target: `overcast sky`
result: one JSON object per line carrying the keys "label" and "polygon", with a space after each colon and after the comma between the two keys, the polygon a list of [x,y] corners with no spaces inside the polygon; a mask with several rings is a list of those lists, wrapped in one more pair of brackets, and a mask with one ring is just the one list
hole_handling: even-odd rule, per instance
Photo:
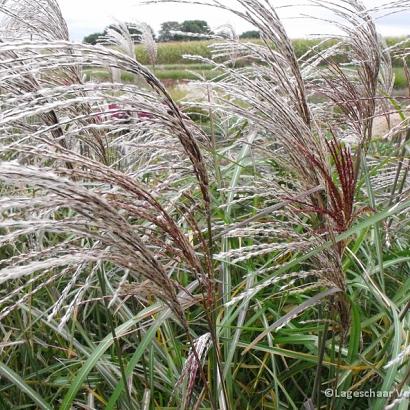
{"label": "overcast sky", "polygon": [[[195,5],[164,4],[146,5],[140,4],[138,0],[58,0],[69,26],[72,40],[79,41],[87,34],[103,30],[106,26],[115,21],[140,22],[145,22],[151,25],[157,33],[163,21],[182,21],[188,19],[205,19],[213,29],[225,24],[231,24],[238,33],[253,28],[246,23],[229,13],[212,8]],[[325,34],[331,31],[330,26],[322,22],[300,17],[301,14],[305,14],[328,17],[314,7],[298,6],[289,8],[279,9],[279,13],[284,20],[285,26],[290,36],[294,38],[318,34]],[[410,12],[384,17],[377,20],[379,32],[385,36],[404,35],[410,34]],[[386,0],[363,0],[370,7],[384,3]],[[296,4],[293,0],[273,0],[273,4],[277,5],[290,4]],[[306,4],[307,0],[302,0],[296,3]],[[299,16],[299,18],[291,18],[291,16]],[[233,0],[226,0],[223,2],[230,2]]]}

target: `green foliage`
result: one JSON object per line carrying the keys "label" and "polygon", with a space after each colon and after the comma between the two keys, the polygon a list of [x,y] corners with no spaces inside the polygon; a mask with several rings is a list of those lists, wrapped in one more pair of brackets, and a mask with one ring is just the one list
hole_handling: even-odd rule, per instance
{"label": "green foliage", "polygon": [[199,34],[211,34],[211,32],[210,27],[209,27],[207,22],[203,20],[186,20],[181,23],[181,30],[182,32]]}
{"label": "green foliage", "polygon": [[161,27],[159,33],[158,40],[161,42],[177,41],[181,39],[181,36],[177,34],[173,33],[173,32],[182,30],[181,29],[181,24],[175,21],[169,21],[161,24]]}
{"label": "green foliage", "polygon": [[181,23],[174,21],[169,21],[162,23],[159,33],[158,39],[160,42],[181,41],[187,41],[198,40],[198,38],[193,37],[189,36],[185,36],[182,34],[172,33],[175,32],[182,32],[200,34],[206,35],[211,33],[210,27],[209,27],[207,22],[202,20],[186,20]]}
{"label": "green foliage", "polygon": [[252,31],[247,31],[242,33],[240,36],[241,39],[259,39],[260,37],[260,32],[255,30],[250,30]]}
{"label": "green foliage", "polygon": [[84,36],[83,42],[85,43],[94,45],[97,44],[99,39],[103,36],[104,36],[104,33],[100,33],[98,32],[86,36],[85,38]]}
{"label": "green foliage", "polygon": [[394,78],[395,76],[394,87],[397,89],[402,89],[407,88],[409,87],[408,80],[405,74],[404,68],[402,67],[394,67]]}

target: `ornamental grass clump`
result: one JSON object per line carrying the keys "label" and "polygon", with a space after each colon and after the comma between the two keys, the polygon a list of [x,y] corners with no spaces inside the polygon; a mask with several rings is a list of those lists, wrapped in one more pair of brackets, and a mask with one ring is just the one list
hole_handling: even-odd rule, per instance
{"label": "ornamental grass clump", "polygon": [[[177,103],[155,75],[135,58],[134,41],[125,24],[112,25],[101,43],[95,46],[70,42],[67,27],[56,0],[5,0],[0,3],[2,22],[0,49],[0,233],[0,332],[0,408],[38,408],[139,409],[162,408],[211,409],[262,408],[406,408],[409,375],[408,320],[410,273],[408,118],[407,101],[391,94],[394,80],[390,57],[403,59],[406,73],[408,52],[402,44],[388,48],[378,33],[375,18],[404,11],[409,2],[393,2],[369,10],[357,0],[335,2],[311,1],[312,11],[320,9],[339,31],[299,58],[280,18],[282,9],[265,0],[236,0],[227,5],[216,0],[191,2],[225,9],[246,20],[260,32],[261,42],[246,42],[235,35],[215,36],[209,46],[212,58],[185,56],[214,67],[215,79],[192,82],[205,98]],[[335,391],[377,390],[391,392],[390,397],[341,399],[322,395],[328,389]],[[157,48],[149,26],[139,23],[152,67],[156,61]],[[83,70],[112,70],[111,82],[95,82]],[[375,135],[373,124],[377,117],[387,121],[387,134]],[[390,115],[400,115],[400,123],[391,128]]]}

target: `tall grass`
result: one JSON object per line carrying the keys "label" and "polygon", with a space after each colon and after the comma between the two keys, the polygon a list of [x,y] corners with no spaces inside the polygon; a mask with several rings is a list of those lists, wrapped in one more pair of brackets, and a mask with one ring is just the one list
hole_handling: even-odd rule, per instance
{"label": "tall grass", "polygon": [[[211,56],[211,52],[208,46],[212,43],[208,40],[201,40],[199,41],[184,41],[176,42],[158,43],[157,47],[158,53],[157,60],[158,64],[183,64],[187,61],[182,57],[185,55],[199,55],[210,58]],[[148,54],[142,45],[137,45],[135,48],[136,59],[143,64],[149,64]]]}
{"label": "tall grass", "polygon": [[[198,63],[209,64],[224,75],[219,80],[198,83],[207,97],[201,102],[177,104],[157,77],[134,57],[132,39],[123,29],[113,30],[106,40],[116,48],[70,43],[66,25],[55,0],[0,2],[4,37],[0,44],[1,152],[0,173],[1,187],[0,346],[0,408],[85,409],[189,409],[408,408],[409,373],[409,302],[410,298],[408,112],[405,100],[392,98],[392,56],[406,60],[410,52],[406,47],[388,49],[377,32],[372,14],[401,12],[409,3],[388,3],[383,10],[368,10],[356,0],[339,3],[314,2],[336,21],[343,34],[322,41],[332,46],[299,57],[273,5],[263,0],[236,0],[233,10],[215,0],[208,4],[230,10],[261,30],[261,43],[241,43],[234,37],[211,44],[208,58],[197,56]],[[90,66],[97,70],[118,70],[136,79],[130,83],[109,81],[95,82],[83,74]],[[386,135],[373,135],[373,119],[378,117],[386,122]],[[188,114],[196,109],[206,120],[194,122]],[[400,124],[391,124],[393,114],[400,117]],[[242,58],[253,63],[241,67]]]}

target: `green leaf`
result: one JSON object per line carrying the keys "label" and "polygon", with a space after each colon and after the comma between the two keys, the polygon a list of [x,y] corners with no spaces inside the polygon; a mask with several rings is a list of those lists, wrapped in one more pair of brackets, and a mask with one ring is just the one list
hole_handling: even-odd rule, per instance
{"label": "green leaf", "polygon": [[[148,330],[141,342],[138,346],[126,368],[125,373],[126,377],[129,378],[138,362],[143,354],[145,350],[149,345],[155,336],[157,331],[167,317],[167,315],[161,315],[161,317],[156,319],[155,321]],[[116,403],[121,394],[125,387],[122,378],[115,388],[113,393],[110,398],[104,410],[113,410]]]}
{"label": "green leaf", "polygon": [[[349,342],[347,358],[347,362],[353,365],[356,361],[358,357],[360,345],[361,329],[361,318],[360,311],[358,307],[355,303],[351,301],[351,325]],[[344,376],[340,378],[341,383],[339,389],[341,391],[347,391],[350,389],[352,380],[352,373],[349,369]],[[337,409],[343,408],[344,402],[341,400],[335,402]]]}
{"label": "green leaf", "polygon": [[351,312],[352,316],[350,336],[349,342],[348,353],[348,361],[351,365],[356,359],[359,351],[361,331],[360,312],[358,307],[355,303],[351,303]]}
{"label": "green leaf", "polygon": [[11,382],[17,387],[24,393],[30,397],[41,409],[48,410],[52,410],[52,407],[29,386],[25,382],[22,378],[7,366],[3,363],[0,362],[0,374]]}
{"label": "green leaf", "polygon": [[[105,352],[114,342],[111,331],[90,355],[80,370],[72,383],[70,388],[66,395],[60,408],[60,410],[69,410],[72,403],[87,377],[90,372]],[[163,321],[171,316],[171,311],[169,308],[165,308],[162,304],[156,302],[156,304],[146,308],[140,312],[135,318],[129,320],[115,329],[115,332],[118,338],[124,335],[140,321],[157,313],[162,312],[161,316],[156,323],[162,323]],[[187,286],[186,290],[191,292],[198,286],[198,282],[194,281]],[[130,363],[127,367],[126,372],[128,378],[134,367],[129,371],[130,367]],[[181,291],[179,296],[183,297],[185,295],[185,291]],[[116,390],[117,392],[121,383],[117,385]],[[132,360],[131,363],[136,355],[135,352]],[[156,327],[153,325],[150,330]],[[136,352],[139,352],[140,346]]]}
{"label": "green leaf", "polygon": [[[384,290],[385,286],[384,282],[383,261],[383,256],[382,237],[380,228],[379,223],[374,223],[375,244],[376,254],[379,267],[379,282],[382,289]],[[362,156],[362,170],[365,175],[366,184],[371,207],[376,210],[376,200],[373,189],[371,183],[365,158]]]}
{"label": "green leaf", "polygon": [[[394,337],[393,342],[391,346],[392,347],[391,358],[394,359],[399,355],[401,343],[402,342],[401,335],[401,330],[400,321],[397,312],[393,307],[392,311],[394,330]],[[395,380],[395,376],[397,375],[397,371],[400,364],[398,362],[389,367],[384,379],[383,385],[380,390],[388,392],[392,391]],[[378,399],[373,401],[373,405],[371,408],[375,410],[383,410],[387,402],[387,398],[385,399],[378,398]]]}
{"label": "green leaf", "polygon": [[271,325],[256,337],[253,342],[249,344],[247,348],[241,353],[244,354],[254,347],[255,345],[267,335],[272,332],[276,329],[281,327],[287,324],[291,320],[297,316],[310,307],[315,305],[321,301],[321,300],[326,297],[342,291],[338,288],[332,288],[321,292],[311,297],[302,303],[285,315]]}
{"label": "green leaf", "polygon": [[[60,407],[60,410],[70,410],[72,404],[88,375],[95,366],[99,360],[106,351],[114,342],[112,333],[110,332],[91,353],[71,384],[69,391],[66,394]],[[135,318],[129,320],[115,329],[116,336],[119,337],[123,335],[137,323],[149,314],[151,315],[161,309],[161,305],[159,303],[141,311]]]}
{"label": "green leaf", "polygon": [[[71,384],[69,391],[67,392],[61,405],[59,410],[70,410],[72,403],[76,397],[78,392],[81,388],[89,373],[94,368],[98,361],[105,352],[114,342],[113,338],[112,333],[109,333],[98,346],[90,355],[80,370]],[[135,322],[131,320],[120,326],[121,327],[116,328],[116,332],[118,335],[131,327]]]}

